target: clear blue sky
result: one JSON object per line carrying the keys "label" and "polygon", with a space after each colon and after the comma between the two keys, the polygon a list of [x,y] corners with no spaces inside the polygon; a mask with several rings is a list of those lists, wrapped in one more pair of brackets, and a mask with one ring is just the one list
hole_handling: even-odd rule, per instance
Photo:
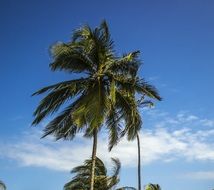
{"label": "clear blue sky", "polygon": [[[73,30],[86,23],[94,27],[98,25],[103,19],[107,20],[118,54],[139,49],[144,63],[139,74],[158,88],[164,100],[151,110],[147,110],[142,113],[144,120],[144,128],[142,132],[143,170],[143,183],[159,183],[166,190],[211,190],[214,186],[214,120],[213,103],[214,91],[213,87],[214,75],[214,0],[161,0],[103,1],[94,0],[90,1],[48,0],[44,1],[38,0],[33,1],[21,0],[14,1],[10,0],[0,0],[0,6],[0,63],[1,96],[0,101],[0,180],[4,181],[10,190],[32,190],[45,189],[60,190],[70,178],[69,170],[90,154],[90,140],[83,140],[80,136],[74,142],[55,142],[50,139],[40,140],[42,126],[35,128],[29,127],[32,120],[32,114],[40,98],[30,96],[34,91],[44,86],[73,77],[63,73],[52,73],[48,67],[50,60],[48,52],[49,46],[57,41],[68,41]],[[136,159],[135,142],[127,144],[124,140],[111,154],[120,158],[123,166],[121,174],[121,185],[131,185],[136,186]],[[102,148],[98,153],[108,164],[107,151]],[[105,138],[100,134],[100,145],[105,148]]]}

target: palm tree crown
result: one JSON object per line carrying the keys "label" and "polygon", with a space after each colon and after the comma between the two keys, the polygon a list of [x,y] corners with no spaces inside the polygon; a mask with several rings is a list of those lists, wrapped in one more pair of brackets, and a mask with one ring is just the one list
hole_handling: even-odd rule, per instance
{"label": "palm tree crown", "polygon": [[[42,100],[34,113],[35,118],[32,124],[39,124],[45,117],[58,111],[63,104],[67,103],[69,105],[44,128],[44,137],[51,134],[58,139],[72,139],[78,131],[84,130],[86,136],[92,136],[94,128],[99,129],[106,120],[106,125],[110,131],[110,148],[114,145],[117,140],[118,131],[120,128],[115,126],[122,117],[129,129],[135,122],[135,127],[138,131],[140,127],[140,116],[132,110],[130,108],[135,106],[134,97],[129,94],[132,89],[142,94],[146,94],[160,98],[154,87],[137,77],[137,72],[140,65],[139,56],[139,51],[129,53],[120,57],[116,56],[113,45],[106,22],[104,20],[101,25],[93,30],[88,26],[84,26],[73,33],[71,42],[65,43],[58,43],[52,47],[51,52],[54,61],[50,65],[51,70],[55,71],[57,70],[81,74],[80,78],[62,82],[43,88],[32,95],[37,95],[49,92]],[[129,138],[135,135],[130,132]]]}
{"label": "palm tree crown", "polygon": [[[120,162],[118,159],[112,158],[113,166],[111,177],[107,175],[107,169],[102,161],[97,156],[96,158],[95,177],[95,181],[94,186],[96,190],[137,190],[135,188],[131,187],[126,187],[118,188],[116,189],[116,185],[118,184],[120,180],[119,178],[119,174],[121,166]],[[74,176],[71,181],[65,184],[64,189],[65,190],[89,190],[90,186],[90,182],[89,180],[92,161],[91,159],[85,161],[84,165],[79,166],[74,168],[71,172]]]}
{"label": "palm tree crown", "polygon": [[47,92],[49,92],[47,96],[42,100],[34,113],[35,117],[33,124],[37,124],[48,115],[57,111],[65,102],[70,102],[67,108],[55,118],[46,126],[44,136],[52,134],[58,139],[63,138],[68,139],[72,139],[78,131],[86,127],[85,135],[91,136],[94,128],[99,128],[103,122],[108,110],[109,103],[107,86],[109,82],[103,71],[107,62],[111,62],[113,58],[112,43],[109,37],[107,26],[105,22],[103,22],[100,28],[96,28],[93,32],[90,27],[86,26],[74,32],[71,42],[65,43],[57,43],[51,50],[53,61],[50,65],[50,68],[54,71],[61,70],[73,73],[81,73],[81,78],[63,82],[43,88],[35,93],[33,94],[41,94]]}
{"label": "palm tree crown", "polygon": [[151,184],[146,185],[145,190],[161,190],[161,186],[160,188],[159,184],[153,184],[149,183]]}

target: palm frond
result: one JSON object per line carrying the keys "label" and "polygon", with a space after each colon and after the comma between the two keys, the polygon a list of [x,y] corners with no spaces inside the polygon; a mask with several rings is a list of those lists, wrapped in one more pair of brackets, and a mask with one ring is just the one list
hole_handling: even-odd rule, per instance
{"label": "palm frond", "polygon": [[136,78],[134,77],[127,77],[123,75],[119,74],[120,75],[114,75],[112,76],[115,81],[116,84],[118,89],[120,89],[120,90],[128,92],[134,95],[135,95],[136,92],[135,89]]}
{"label": "palm frond", "polygon": [[144,97],[140,97],[142,98],[137,100],[137,104],[139,108],[149,107],[150,108],[154,106],[154,103],[150,100],[145,100]]}
{"label": "palm frond", "polygon": [[73,80],[55,84],[44,88],[34,93],[33,95],[36,95],[41,94],[48,91],[51,91],[46,97],[41,100],[39,105],[36,109],[34,113],[35,118],[32,124],[37,124],[43,120],[46,116],[55,112],[67,101],[85,90],[90,83],[90,80],[87,78],[83,78],[81,79]]}
{"label": "palm frond", "polygon": [[140,52],[139,51],[135,51],[128,54],[123,55],[122,58],[118,58],[114,60],[111,64],[107,66],[107,70],[117,74],[120,74],[125,76],[129,76],[133,77],[136,76],[138,70],[141,63],[139,59],[138,58]]}
{"label": "palm frond", "polygon": [[159,94],[157,89],[152,85],[151,85],[143,79],[137,79],[135,84],[135,88],[137,92],[145,95],[151,98],[156,99],[160,101],[162,100],[162,99]]}
{"label": "palm frond", "polygon": [[95,64],[97,68],[100,67],[101,63],[105,63],[108,59],[113,57],[113,42],[110,38],[110,36],[107,24],[104,20],[99,27],[97,27],[93,30],[88,26],[87,25],[82,27],[73,33],[73,42],[80,44],[80,46],[84,47],[84,51],[89,55],[91,61]]}
{"label": "palm frond", "polygon": [[113,173],[112,176],[118,176],[121,168],[121,163],[118,158],[111,158],[113,163],[113,170],[112,168]]}
{"label": "palm frond", "polygon": [[84,95],[83,95],[80,97],[70,105],[60,114],[47,124],[44,130],[44,135],[41,137],[43,138],[50,134],[54,136],[55,136],[56,140],[63,138],[72,140],[77,132],[81,129],[81,127],[77,125],[75,120],[73,117],[73,113],[78,105],[82,100],[84,97]]}
{"label": "palm frond", "polygon": [[91,26],[85,25],[81,27],[73,32],[72,39],[72,43],[76,43],[81,42],[86,39],[91,39],[93,31],[92,30],[90,27]]}
{"label": "palm frond", "polygon": [[161,190],[161,186],[160,188],[159,184],[154,184],[148,183],[150,184],[146,185],[145,190]]}
{"label": "palm frond", "polygon": [[121,167],[121,163],[120,163],[119,159],[115,158],[111,158],[113,163],[112,173],[111,177],[108,178],[108,189],[111,189],[116,186],[119,182],[120,181],[119,176],[120,171]]}
{"label": "palm frond", "polygon": [[100,27],[103,32],[103,35],[107,41],[108,40],[110,39],[110,35],[108,25],[106,21],[107,20],[103,20],[100,25]]}
{"label": "palm frond", "polygon": [[128,140],[133,140],[136,136],[138,132],[141,128],[141,122],[142,124],[141,117],[137,108],[137,105],[135,101],[135,98],[129,94],[125,92],[116,91],[117,100],[117,104],[120,108],[126,125],[125,126],[124,130],[120,133],[123,137],[126,133],[127,134]]}
{"label": "palm frond", "polygon": [[81,46],[77,46],[72,44],[71,45],[62,43],[57,43],[57,44],[51,47],[51,54],[53,58],[53,61],[50,65],[51,70],[55,71],[56,70],[62,70],[70,72],[78,72],[76,73],[83,72],[87,72],[93,73],[94,71],[94,64],[90,58]]}
{"label": "palm frond", "polygon": [[118,143],[120,139],[121,127],[120,123],[121,119],[121,117],[118,112],[113,105],[112,105],[111,109],[108,114],[106,120],[105,125],[106,123],[106,126],[109,131],[109,139],[108,148],[110,152],[112,148]]}
{"label": "palm frond", "polygon": [[106,116],[107,112],[109,108],[109,101],[107,96],[106,89],[101,84],[101,86],[98,84],[94,84],[94,86],[90,88],[82,101],[79,106],[75,111],[73,116],[75,117],[73,118],[78,118],[82,116],[83,114],[86,119],[88,124],[87,132],[86,130],[85,135],[85,136],[89,136],[93,135],[94,128],[100,129],[99,128],[103,123]]}

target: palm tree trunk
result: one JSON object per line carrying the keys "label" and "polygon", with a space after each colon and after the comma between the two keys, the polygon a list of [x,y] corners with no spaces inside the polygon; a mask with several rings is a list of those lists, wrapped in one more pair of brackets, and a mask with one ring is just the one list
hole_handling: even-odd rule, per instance
{"label": "palm tree trunk", "polygon": [[93,145],[92,156],[92,160],[91,173],[90,186],[90,190],[94,190],[94,180],[95,176],[94,178],[95,172],[95,164],[96,160],[97,144],[97,131],[95,128],[93,136]]}
{"label": "palm tree trunk", "polygon": [[139,134],[137,134],[137,138],[138,152],[138,190],[141,190],[141,158],[140,145],[140,141]]}

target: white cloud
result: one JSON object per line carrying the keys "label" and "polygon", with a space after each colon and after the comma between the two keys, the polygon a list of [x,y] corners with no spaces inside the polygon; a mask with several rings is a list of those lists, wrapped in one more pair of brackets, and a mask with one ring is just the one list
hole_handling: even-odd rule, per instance
{"label": "white cloud", "polygon": [[[207,126],[211,127],[212,119],[200,118],[187,112],[181,112],[173,117],[168,112],[160,112],[157,110],[151,111],[147,109],[147,117],[154,120],[154,127],[149,129],[144,129],[140,135],[141,139],[142,159],[143,164],[149,164],[156,161],[169,162],[179,159],[190,161],[210,161],[214,162],[214,149],[213,151],[214,142],[213,138],[214,134],[214,129],[206,128],[196,130],[195,126],[200,125],[203,127]],[[87,158],[91,157],[91,148],[92,140],[83,138],[80,133],[73,141],[59,141],[55,142],[51,136],[45,139],[40,139],[42,133],[37,129],[32,129],[30,135],[29,132],[25,132],[21,138],[20,137],[16,140],[9,139],[8,143],[0,143],[0,157],[5,157],[17,161],[22,166],[27,166],[44,167],[55,170],[66,171],[82,163]],[[104,137],[100,137],[98,141],[98,156],[108,164],[110,161],[110,157],[118,157],[121,161],[124,167],[135,167],[137,160],[137,146],[136,141],[127,142],[125,138],[113,149],[110,154],[107,150],[107,141]]]}
{"label": "white cloud", "polygon": [[190,127],[190,128],[194,126],[201,127],[214,127],[214,119],[202,118],[193,114],[192,114],[187,111],[181,111],[175,115],[173,116],[167,112],[164,112],[157,109],[144,109],[143,115],[149,117],[150,120],[156,121],[157,125],[160,127],[178,126],[181,127],[186,126]]}
{"label": "white cloud", "polygon": [[[4,145],[0,143],[0,155],[17,161],[21,166],[28,166],[45,167],[51,169],[62,171],[68,171],[72,168],[82,163],[85,159],[90,157],[91,153],[91,139],[83,139],[80,134],[73,142],[54,142],[49,139],[44,139],[40,140],[40,132],[33,134],[24,134],[23,141]],[[169,162],[181,158],[190,161],[196,160],[197,161],[214,161],[214,151],[213,149],[214,143],[207,142],[207,137],[208,139],[214,134],[214,130],[209,130],[194,132],[190,129],[184,128],[170,132],[165,128],[158,128],[154,130],[144,130],[141,135],[142,155],[143,164],[149,164],[155,161]],[[113,149],[111,153],[108,153],[107,148],[107,141],[99,137],[98,156],[107,163],[109,163],[111,157],[118,157],[121,161],[124,167],[135,167],[137,159],[137,150],[136,141],[128,142],[124,139],[120,142],[118,146]]]}
{"label": "white cloud", "polygon": [[[27,166],[44,167],[50,169],[62,171],[70,171],[74,167],[79,164],[83,162],[85,158],[88,158],[90,154],[90,143],[86,143],[84,139],[83,144],[78,144],[76,140],[75,143],[61,142],[55,142],[52,138],[44,139],[40,139],[41,135],[41,131],[36,131],[36,134],[30,133],[25,133],[20,142],[16,141],[16,143],[6,144],[0,143],[0,156],[4,157],[9,158],[18,162],[20,166]],[[78,134],[77,139],[79,139]]]}

